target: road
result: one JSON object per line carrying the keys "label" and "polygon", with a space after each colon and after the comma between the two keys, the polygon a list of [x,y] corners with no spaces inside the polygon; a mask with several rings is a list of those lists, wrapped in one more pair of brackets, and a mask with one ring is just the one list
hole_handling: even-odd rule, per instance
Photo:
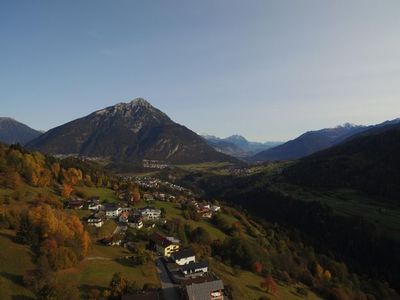
{"label": "road", "polygon": [[161,258],[160,257],[156,259],[156,267],[159,274],[160,279],[161,283],[161,286],[163,290],[164,299],[169,300],[180,300],[178,285],[174,284],[171,279],[167,270]]}
{"label": "road", "polygon": [[115,234],[121,233],[127,230],[128,226],[125,224],[118,223],[117,227],[115,229],[112,234],[113,235],[117,235]]}

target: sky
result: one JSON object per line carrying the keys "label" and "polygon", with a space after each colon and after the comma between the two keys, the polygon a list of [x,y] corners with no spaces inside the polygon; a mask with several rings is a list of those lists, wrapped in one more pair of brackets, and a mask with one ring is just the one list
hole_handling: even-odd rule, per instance
{"label": "sky", "polygon": [[251,140],[260,141],[288,140],[306,131],[334,126],[348,122],[368,125],[400,117],[400,1],[340,0],[331,1],[311,0],[253,0],[247,1],[225,0],[180,1],[150,0],[21,1],[1,0],[0,5],[0,116],[12,117],[36,129],[46,130],[110,105],[142,97],[166,113],[175,121],[199,133],[205,133],[223,137],[238,133]]}

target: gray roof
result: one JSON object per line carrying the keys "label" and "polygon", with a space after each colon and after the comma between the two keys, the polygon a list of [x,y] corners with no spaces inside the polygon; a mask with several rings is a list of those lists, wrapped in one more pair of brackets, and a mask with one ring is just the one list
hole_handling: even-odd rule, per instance
{"label": "gray roof", "polygon": [[195,256],[195,254],[193,250],[189,248],[190,249],[185,249],[175,252],[171,255],[174,260],[178,260],[189,257]]}
{"label": "gray roof", "polygon": [[194,283],[190,285],[186,286],[186,290],[188,297],[188,299],[193,300],[210,300],[210,296],[211,292],[221,290],[225,289],[224,288],[223,282],[220,280],[214,280],[216,281],[212,281],[203,283],[197,283],[199,284]]}
{"label": "gray roof", "polygon": [[109,211],[113,211],[118,209],[119,207],[120,209],[120,206],[114,203],[105,203],[103,206],[105,210]]}
{"label": "gray roof", "polygon": [[208,262],[204,262],[206,261],[202,262],[196,262],[184,265],[179,268],[183,271],[186,271],[191,270],[200,269],[208,267]]}

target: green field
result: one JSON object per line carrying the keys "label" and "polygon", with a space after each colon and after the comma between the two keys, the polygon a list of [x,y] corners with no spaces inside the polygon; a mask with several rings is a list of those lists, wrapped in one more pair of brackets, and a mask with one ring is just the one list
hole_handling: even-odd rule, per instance
{"label": "green field", "polygon": [[204,163],[190,164],[180,165],[176,166],[183,170],[193,172],[204,172],[211,173],[219,175],[227,175],[228,173],[228,168],[235,166],[231,163],[227,162],[208,162]]}
{"label": "green field", "polygon": [[[201,227],[206,230],[210,234],[212,239],[219,239],[223,240],[226,236],[226,234],[217,228],[208,221],[206,220],[195,221],[193,220],[188,220],[183,217],[179,204],[163,201],[154,201],[149,204],[159,209],[164,208],[166,211],[166,219],[179,219],[194,228]],[[225,216],[231,221],[232,216]],[[140,206],[145,206],[148,204],[143,204]]]}
{"label": "green field", "polygon": [[129,251],[121,247],[111,247],[95,244],[91,252],[88,257],[74,268],[63,271],[64,276],[71,277],[78,281],[80,287],[83,292],[86,292],[93,288],[96,288],[102,290],[108,287],[114,273],[120,272],[126,275],[129,280],[136,282],[139,287],[141,287],[146,283],[154,284],[154,285],[159,286],[159,281],[154,262],[150,262],[140,267],[134,267],[123,265],[115,259],[129,255]]}
{"label": "green field", "polygon": [[76,187],[75,190],[81,192],[82,192],[88,197],[99,197],[101,201],[114,202],[120,201],[119,200],[113,190],[107,188],[89,187]]}
{"label": "green field", "polygon": [[22,281],[23,276],[26,271],[34,269],[34,265],[32,261],[30,251],[28,246],[19,244],[14,242],[15,232],[10,230],[0,230],[0,283],[1,295],[0,299],[33,299],[33,294],[23,286]]}

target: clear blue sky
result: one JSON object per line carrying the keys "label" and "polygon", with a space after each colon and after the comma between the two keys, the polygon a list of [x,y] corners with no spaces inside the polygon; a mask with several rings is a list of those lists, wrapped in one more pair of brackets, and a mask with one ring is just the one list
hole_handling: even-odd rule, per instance
{"label": "clear blue sky", "polygon": [[2,0],[0,6],[0,116],[10,116],[35,128],[46,130],[101,108],[138,97],[143,97],[165,112],[174,120],[197,132],[225,136],[238,133],[254,140],[287,140],[307,130],[333,126],[346,122],[369,124],[400,117],[400,1],[339,0],[331,1],[287,1],[283,0],[241,1],[228,0],[174,1],[113,1],[12,1]]}

